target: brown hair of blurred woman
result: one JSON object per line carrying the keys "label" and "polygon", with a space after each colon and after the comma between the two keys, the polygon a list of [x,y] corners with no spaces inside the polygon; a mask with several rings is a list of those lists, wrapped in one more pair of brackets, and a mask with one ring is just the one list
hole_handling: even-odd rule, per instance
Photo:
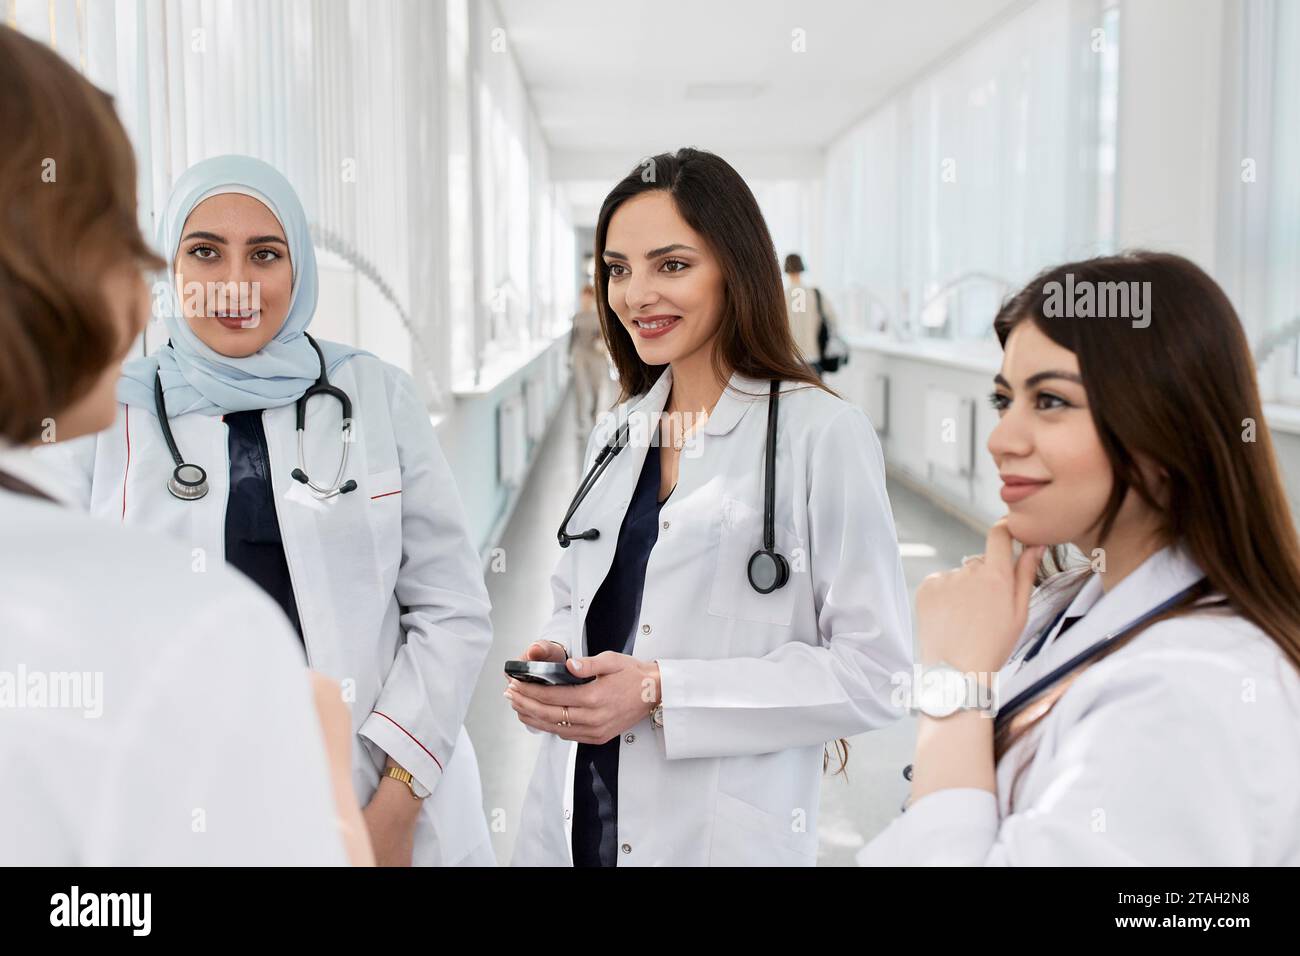
{"label": "brown hair of blurred woman", "polygon": [[109,317],[124,311],[108,301],[107,286],[110,275],[126,266],[154,269],[162,268],[141,234],[137,219],[136,165],[131,145],[107,94],[90,84],[56,52],[8,27],[0,26],[0,126],[8,139],[0,155],[0,363],[0,439],[22,445],[40,437],[45,420],[54,418],[84,395],[124,351],[137,330],[122,330]]}

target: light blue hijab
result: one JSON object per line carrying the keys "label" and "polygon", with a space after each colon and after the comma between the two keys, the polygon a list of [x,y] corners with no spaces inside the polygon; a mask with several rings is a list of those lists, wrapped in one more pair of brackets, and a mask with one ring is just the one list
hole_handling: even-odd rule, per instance
{"label": "light blue hijab", "polygon": [[[154,373],[160,374],[168,414],[173,417],[193,412],[209,415],[282,406],[295,402],[320,375],[320,361],[304,334],[315,313],[318,299],[317,263],[306,216],[292,185],[274,168],[261,160],[241,155],[226,155],[201,161],[186,171],[176,182],[159,225],[158,250],[168,263],[161,306],[172,346],[125,363],[117,388],[118,401],[154,412]],[[288,313],[280,330],[260,351],[243,358],[225,356],[207,347],[193,332],[183,315],[172,269],[187,218],[199,201],[225,192],[244,193],[262,201],[279,220],[288,244],[292,270],[292,292]],[[336,343],[319,341],[329,373],[353,355],[370,353]]]}

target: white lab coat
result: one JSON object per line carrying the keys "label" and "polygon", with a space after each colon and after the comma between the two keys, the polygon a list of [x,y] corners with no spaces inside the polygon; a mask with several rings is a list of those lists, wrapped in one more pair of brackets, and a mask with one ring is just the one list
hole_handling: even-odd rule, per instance
{"label": "white lab coat", "polygon": [[[657,541],[649,557],[633,654],[661,666],[664,729],[653,730],[648,716],[624,733],[620,748],[618,806],[619,865],[814,865],[817,853],[817,822],[824,743],[890,724],[900,715],[890,699],[891,674],[911,669],[909,606],[877,438],[862,411],[817,388],[784,391],[779,404],[775,524],[777,549],[791,562],[791,578],[783,588],[763,596],[748,584],[747,563],[762,539],[768,382],[736,376],[694,441],[682,451],[677,488],[662,508]],[[613,461],[571,520],[570,530],[600,529],[599,539],[575,542],[564,552],[552,578],[555,612],[539,637],[561,643],[575,656],[586,654],[584,623],[588,608],[610,567],[623,517],[647,454],[645,440],[627,446]],[[574,770],[577,745],[546,733],[525,801],[514,859],[515,865],[570,865]],[[645,395],[621,406],[599,423],[586,450],[588,464],[630,411],[657,417],[672,385],[668,368]]]}
{"label": "white lab coat", "polygon": [[[94,519],[72,507],[0,490],[0,831],[0,866],[271,865],[344,865],[347,861],[338,825],[321,731],[296,636],[275,603],[241,576],[216,566],[206,575],[193,574],[189,550],[154,536]],[[27,450],[0,448],[0,468],[47,493],[59,491]]]}
{"label": "white lab coat", "polygon": [[[1157,622],[1112,655],[1088,667],[1063,694],[1048,715],[1004,756],[997,768],[998,795],[974,787],[934,791],[916,801],[858,854],[863,865],[936,864],[997,865],[1144,865],[1227,866],[1300,864],[1300,675],[1273,640],[1237,614],[1214,612]],[[1094,573],[1081,588],[1057,593],[1031,606],[1030,622],[1000,679],[999,700],[1005,701],[1109,632],[1121,628],[1200,578],[1203,573],[1181,548],[1165,548],[1104,594]],[[1068,601],[1067,618],[1086,612],[1058,641],[1054,636],[1026,666],[1018,658]],[[1011,812],[1009,798],[1013,776],[1027,760]]]}
{"label": "white lab coat", "polygon": [[[476,550],[469,540],[460,499],[425,408],[408,375],[370,355],[359,355],[342,364],[329,378],[352,399],[354,436],[345,477],[358,481],[357,491],[322,501],[290,476],[297,463],[295,404],[269,409],[263,413],[277,514],[311,667],[340,681],[350,695],[355,732],[353,784],[363,807],[373,794],[388,753],[431,793],[416,824],[415,865],[493,864],[476,758],[462,723],[491,639],[490,607]],[[220,417],[193,413],[170,419],[181,455],[207,470],[210,492],[197,502],[176,500],[164,487],[174,465],[155,416],[148,409],[121,407],[115,425],[97,436],[49,447],[73,493],[93,512],[185,541],[197,566],[213,567],[224,562],[224,523],[229,488],[228,431]],[[317,483],[332,481],[342,448],[340,403],[321,396],[307,403],[305,470]]]}

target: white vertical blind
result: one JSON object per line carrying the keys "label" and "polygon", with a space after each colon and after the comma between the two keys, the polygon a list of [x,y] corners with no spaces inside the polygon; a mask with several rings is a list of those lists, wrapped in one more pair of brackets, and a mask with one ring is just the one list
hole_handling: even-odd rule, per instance
{"label": "white vertical blind", "polygon": [[1220,192],[1216,274],[1236,305],[1261,365],[1260,382],[1266,400],[1300,403],[1300,184],[1294,172],[1300,165],[1300,4],[1270,0],[1234,0],[1228,5],[1225,25]]}
{"label": "white vertical blind", "polygon": [[476,308],[473,203],[472,191],[473,187],[470,112],[472,107],[469,74],[469,13],[465,0],[449,0],[447,6],[446,135],[448,219],[448,248],[447,265],[451,314],[458,319],[451,323],[449,348],[452,369],[473,371],[477,360],[475,330]]}
{"label": "white vertical blind", "polygon": [[1290,328],[1292,337],[1286,352],[1287,361],[1280,368],[1279,398],[1300,402],[1300,179],[1296,172],[1300,167],[1300,3],[1284,2],[1273,4],[1276,16],[1272,62],[1275,73],[1272,115],[1269,119],[1272,129],[1272,154],[1269,175],[1275,183],[1268,212],[1268,248],[1265,284],[1267,289],[1264,323],[1270,329]]}

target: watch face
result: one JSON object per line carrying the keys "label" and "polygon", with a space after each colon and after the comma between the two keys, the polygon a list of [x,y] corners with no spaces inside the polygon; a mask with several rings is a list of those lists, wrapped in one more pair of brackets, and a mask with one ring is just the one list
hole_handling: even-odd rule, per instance
{"label": "watch face", "polygon": [[964,675],[949,665],[938,665],[924,671],[921,675],[916,697],[917,709],[928,716],[937,717],[945,717],[968,705],[968,684]]}

